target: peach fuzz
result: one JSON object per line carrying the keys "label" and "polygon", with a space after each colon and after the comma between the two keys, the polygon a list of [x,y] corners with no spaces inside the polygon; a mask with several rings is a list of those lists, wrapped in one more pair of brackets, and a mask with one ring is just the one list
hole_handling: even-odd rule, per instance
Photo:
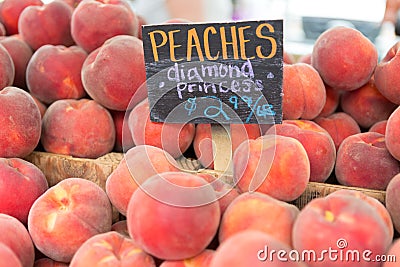
{"label": "peach fuzz", "polygon": [[114,171],[107,177],[105,189],[108,196],[111,202],[121,214],[126,215],[128,204],[132,195],[140,186],[144,182],[153,175],[164,172],[179,171],[178,164],[174,158],[165,151],[157,147],[146,145],[139,145],[128,150]]}
{"label": "peach fuzz", "polygon": [[108,266],[131,266],[152,267],[156,266],[153,258],[141,249],[135,241],[116,232],[110,230],[110,232],[99,234],[92,237],[85,241],[79,248],[74,255],[70,263],[69,267],[79,267],[98,266],[102,265],[106,262]]}
{"label": "peach fuzz", "polygon": [[69,265],[68,263],[64,263],[55,261],[49,258],[42,258],[37,260],[36,260],[33,267],[68,267]]}
{"label": "peach fuzz", "polygon": [[137,36],[138,30],[138,20],[129,3],[124,0],[100,0],[96,1],[92,0],[87,0],[79,4],[74,11],[71,20],[71,30],[72,36],[76,43],[88,52],[90,52],[101,46],[107,40],[118,35],[126,35]]}
{"label": "peach fuzz", "polygon": [[316,198],[310,201],[300,212],[295,222],[293,229],[293,241],[294,249],[298,251],[302,254],[304,250],[314,252],[305,255],[310,257],[305,259],[305,263],[310,267],[325,266],[336,266],[345,267],[349,266],[370,267],[378,267],[381,263],[363,260],[357,261],[350,260],[348,261],[342,260],[332,261],[326,253],[323,257],[323,251],[328,249],[342,251],[344,256],[356,256],[350,251],[358,251],[361,260],[363,251],[369,250],[371,253],[365,255],[373,260],[376,255],[381,255],[385,253],[391,241],[387,227],[377,210],[369,204],[363,200],[352,196],[342,195],[333,195],[326,197]]}
{"label": "peach fuzz", "polygon": [[386,189],[386,197],[385,201],[386,207],[391,216],[395,230],[399,233],[400,233],[400,210],[398,202],[399,204],[400,195],[399,191],[400,185],[400,174],[397,174],[392,177]]}
{"label": "peach fuzz", "polygon": [[310,162],[308,158],[307,153],[302,144],[294,138],[277,135],[265,135],[255,140],[250,140],[241,144],[236,150],[233,156],[233,178],[236,185],[240,192],[255,191],[261,192],[283,201],[292,201],[299,197],[305,190],[310,177]]}
{"label": "peach fuzz", "polygon": [[384,120],[377,122],[372,125],[369,129],[368,131],[371,132],[375,132],[385,135],[386,132],[387,120]]}
{"label": "peach fuzz", "polygon": [[46,256],[56,261],[66,262],[70,262],[73,256],[80,246],[89,238],[100,233],[110,231],[112,223],[112,207],[106,194],[98,185],[91,181],[79,178],[67,178],[50,188],[36,200],[32,206],[28,216],[28,229],[36,248]]}
{"label": "peach fuzz", "polygon": [[11,56],[10,55],[4,46],[0,44],[0,67],[1,65],[0,72],[0,91],[4,88],[13,84],[15,76],[15,66]]}
{"label": "peach fuzz", "polygon": [[22,158],[33,152],[40,140],[42,120],[39,109],[32,97],[25,91],[16,87],[9,86],[0,91],[0,157],[18,157]]}
{"label": "peach fuzz", "polygon": [[388,230],[388,234],[391,239],[394,235],[394,231],[393,222],[391,218],[390,214],[383,203],[382,203],[378,200],[368,195],[361,191],[346,189],[340,189],[336,191],[331,193],[327,196],[327,197],[340,195],[354,197],[360,199],[364,201],[376,210],[383,220],[384,224],[386,225]]}
{"label": "peach fuzz", "polygon": [[36,50],[43,45],[48,44],[70,46],[74,44],[71,34],[70,26],[73,9],[66,3],[60,0],[55,0],[41,6],[34,6],[32,5],[25,8],[21,13],[18,22],[19,33],[21,36],[29,45],[33,50]]}
{"label": "peach fuzz", "polygon": [[257,192],[250,193],[246,192],[235,198],[227,208],[221,220],[219,231],[219,242],[222,243],[230,237],[237,233],[247,230],[257,230],[268,234],[289,247],[292,247],[292,228],[295,220],[300,210],[294,205],[273,198],[265,194]]}
{"label": "peach fuzz", "polygon": [[376,67],[374,74],[375,82],[376,86],[380,93],[390,101],[400,106],[400,80],[398,74],[400,67],[400,42],[397,42],[389,49],[383,59],[379,63]]}
{"label": "peach fuzz", "polygon": [[0,243],[0,266],[5,266],[22,267],[21,261],[18,258],[12,250],[6,246],[4,244]]}
{"label": "peach fuzz", "polygon": [[4,0],[0,6],[0,20],[5,27],[8,36],[18,34],[19,30],[18,29],[18,21],[21,13],[26,7],[31,6],[42,6],[43,2],[40,0]]}
{"label": "peach fuzz", "polygon": [[[212,186],[201,178],[189,173],[177,172],[166,172],[151,177],[141,186],[141,190],[136,190],[129,201],[127,216],[128,230],[132,238],[148,253],[160,259],[167,260],[182,260],[196,256],[204,250],[211,242],[216,234],[220,221],[220,210],[218,202],[216,202],[216,195]],[[146,218],[146,223],[142,223],[143,218]]]}
{"label": "peach fuzz", "polygon": [[46,152],[48,152],[87,158],[96,158],[112,151],[115,143],[115,127],[111,115],[109,111],[93,100],[87,99],[73,100],[75,99],[62,99],[54,102],[49,106],[43,118],[41,142]]}
{"label": "peach fuzz", "polygon": [[342,112],[338,112],[330,115],[326,117],[317,117],[314,121],[320,126],[326,130],[330,135],[335,145],[336,151],[337,151],[339,147],[343,140],[349,136],[362,132],[358,124],[351,116],[346,113]]}
{"label": "peach fuzz", "polygon": [[400,141],[398,137],[400,136],[400,107],[399,107],[388,117],[385,133],[385,138],[386,146],[392,156],[398,160],[400,160]]}
{"label": "peach fuzz", "polygon": [[341,93],[339,90],[336,90],[331,87],[327,85],[325,85],[326,95],[326,101],[324,106],[318,116],[324,116],[324,117],[328,116],[332,114],[338,109],[340,101],[340,97]]}
{"label": "peach fuzz", "polygon": [[322,110],[326,101],[326,95],[325,86],[321,78],[316,70],[311,65],[303,63],[298,63],[294,64],[283,64],[283,83],[282,88],[283,92],[282,103],[282,111],[284,119],[312,119],[318,116],[318,115]]}
{"label": "peach fuzz", "polygon": [[385,144],[385,136],[381,134],[373,132],[365,132],[350,136],[344,139],[338,151],[335,169],[335,174],[338,181],[342,185],[366,188],[380,190],[384,190],[393,176],[400,172],[399,162],[391,156]]}
{"label": "peach fuzz", "polygon": [[336,89],[350,91],[359,88],[368,82],[373,74],[378,61],[378,53],[374,44],[357,29],[341,26],[336,26],[327,30],[320,35],[315,42],[313,48],[311,62],[312,66],[317,70],[326,84]]}
{"label": "peach fuzz", "polygon": [[388,250],[385,254],[386,257],[386,261],[382,263],[381,267],[397,267],[398,265],[398,260],[400,257],[400,238],[396,238],[392,243]]}
{"label": "peach fuzz", "polygon": [[[259,267],[265,266],[278,267],[288,266],[289,267],[305,267],[306,265],[299,261],[293,261],[289,260],[287,261],[279,260],[277,252],[279,252],[279,257],[289,259],[290,247],[267,234],[256,230],[246,230],[232,236],[219,245],[215,253],[211,262],[210,267],[240,267],[244,266]],[[274,251],[277,253],[270,253]]]}
{"label": "peach fuzz", "polygon": [[4,245],[12,251],[19,260],[23,267],[29,267],[33,266],[35,256],[34,249],[34,244],[33,244],[29,233],[24,225],[14,217],[4,214],[0,213],[0,245]]}
{"label": "peach fuzz", "polygon": [[46,104],[50,104],[57,100],[64,99],[78,99],[84,97],[86,94],[81,79],[81,68],[87,56],[86,52],[82,48],[75,46],[66,47],[62,45],[43,45],[35,51],[27,66],[26,73],[26,81],[30,93]]}
{"label": "peach fuzz", "polygon": [[[197,124],[196,127],[196,131],[194,136],[193,145],[196,157],[205,168],[214,169],[214,163],[212,147],[212,141],[211,124]],[[259,125],[253,124],[230,124],[230,136],[231,140],[232,154],[240,144],[245,141],[250,139],[254,139],[259,138],[261,134]]]}
{"label": "peach fuzz", "polygon": [[195,125],[190,123],[184,124],[163,123],[159,122],[152,122],[150,119],[150,110],[147,98],[146,99],[133,108],[129,114],[128,123],[128,127],[132,135],[133,142],[137,145],[151,145],[165,150],[175,158],[179,157],[191,146],[195,133]]}
{"label": "peach fuzz", "polygon": [[282,124],[277,124],[270,128],[266,133],[275,133],[279,135],[295,138],[300,142],[305,149],[310,163],[310,181],[317,182],[323,182],[327,180],[334,169],[336,156],[336,151],[334,142],[332,138],[326,130],[313,121],[303,120],[284,120]]}
{"label": "peach fuzz", "polygon": [[160,267],[209,267],[212,259],[215,252],[214,250],[207,249],[205,250],[199,254],[191,258],[183,260],[177,261],[165,261],[161,263]]}
{"label": "peach fuzz", "polygon": [[0,158],[0,181],[2,185],[0,188],[0,213],[8,214],[16,218],[24,224],[26,225],[29,211],[34,201],[48,189],[48,184],[45,176],[39,168],[29,162],[19,158],[8,158],[10,159]]}
{"label": "peach fuzz", "polygon": [[14,35],[12,36],[8,36],[4,38],[0,39],[0,43],[8,52],[13,62],[15,70],[15,75],[13,85],[20,88],[25,89],[27,88],[26,81],[26,69],[29,62],[32,56],[33,52],[29,45],[18,35]]}
{"label": "peach fuzz", "polygon": [[82,67],[82,71],[81,75],[84,88],[91,98],[97,101],[108,109],[123,111],[133,107],[147,96],[147,90],[142,84],[146,81],[144,59],[143,45],[141,40],[133,36],[123,35],[119,35],[109,39],[100,47],[89,54]]}
{"label": "peach fuzz", "polygon": [[390,115],[395,109],[397,106],[384,97],[377,89],[372,78],[369,82],[360,88],[350,92],[344,92],[341,96],[340,105],[343,111],[347,113],[363,128],[369,128],[375,123],[382,120],[387,120]]}

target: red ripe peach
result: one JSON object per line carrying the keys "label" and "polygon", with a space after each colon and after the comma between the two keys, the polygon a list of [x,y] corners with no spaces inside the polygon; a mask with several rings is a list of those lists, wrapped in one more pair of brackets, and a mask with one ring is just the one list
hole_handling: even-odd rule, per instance
{"label": "red ripe peach", "polygon": [[72,46],[74,42],[71,36],[70,26],[72,13],[73,9],[66,3],[60,0],[54,0],[42,6],[29,6],[22,11],[18,22],[19,32],[21,36],[30,46],[33,50],[37,50],[41,46],[46,44]]}
{"label": "red ripe peach", "polygon": [[334,169],[336,156],[336,149],[332,138],[327,131],[314,122],[306,120],[284,120],[282,124],[276,124],[266,132],[268,133],[275,133],[279,135],[295,138],[300,142],[305,149],[310,163],[310,181],[317,182],[323,182],[327,180]]}
{"label": "red ripe peach", "polygon": [[293,64],[295,63],[295,59],[293,55],[289,53],[284,51],[283,54],[283,62],[286,64]]}
{"label": "red ripe peach", "polygon": [[36,147],[38,145],[41,133],[41,117],[39,109],[30,95],[26,92],[16,87],[7,87],[0,91],[0,157],[24,157],[31,153]]}
{"label": "red ripe peach", "polygon": [[47,106],[35,97],[31,95],[31,96],[33,99],[35,103],[38,106],[40,113],[42,119],[44,115],[47,110]]}
{"label": "red ripe peach", "polygon": [[0,40],[0,44],[4,46],[4,47],[8,52],[11,57],[14,64],[15,71],[15,75],[13,85],[20,88],[25,89],[27,88],[26,83],[26,69],[30,59],[31,59],[33,53],[31,47],[18,35],[13,36],[8,36]]}
{"label": "red ripe peach", "polygon": [[4,88],[13,84],[15,76],[15,67],[12,59],[10,55],[3,45],[2,46],[0,42],[0,91]]}
{"label": "red ripe peach", "polygon": [[89,0],[81,2],[74,11],[72,17],[71,26],[72,36],[76,43],[88,52],[90,52],[103,45],[106,40],[118,35],[126,35],[137,36],[138,30],[138,19],[128,3],[124,0]]}
{"label": "red ripe peach", "polygon": [[283,87],[282,110],[284,119],[312,119],[318,116],[318,115],[322,110],[326,101],[326,93],[324,83],[316,70],[311,65],[303,63],[290,64],[283,64]]}
{"label": "red ripe peach", "polygon": [[43,45],[35,51],[26,69],[26,74],[27,86],[32,95],[33,95],[46,104],[50,104],[57,100],[64,99],[78,99],[84,97],[86,94],[81,81],[81,68],[87,56],[86,52],[82,48],[75,46],[66,47],[62,45]]}
{"label": "red ripe peach", "polygon": [[400,138],[399,140],[400,132],[400,107],[398,107],[390,116],[387,122],[385,134],[385,138],[386,146],[391,155],[398,160],[400,160]]}
{"label": "red ripe peach", "polygon": [[[382,256],[382,263],[381,267],[397,267],[398,265],[398,260],[400,257],[400,238],[396,238],[391,245],[386,253]],[[385,261],[383,261],[384,258]]]}
{"label": "red ripe peach", "polygon": [[114,231],[119,233],[125,236],[126,237],[130,237],[129,234],[129,232],[127,226],[127,220],[121,220],[114,223],[111,228],[111,231]]}
{"label": "red ripe peach", "polygon": [[[7,32],[6,34],[6,30],[4,24],[0,22],[0,36],[6,36]],[[0,5],[0,10],[1,8],[1,3]]]}
{"label": "red ripe peach", "polygon": [[382,120],[386,120],[394,110],[397,106],[393,103],[386,99],[377,89],[372,78],[367,84],[356,90],[349,92],[345,92],[341,95],[341,99],[340,103],[342,110],[350,115],[361,127],[365,128],[369,128],[375,123]]}
{"label": "red ripe peach", "polygon": [[27,7],[32,5],[35,6],[42,6],[43,2],[40,0],[4,0],[0,7],[0,20],[4,25],[6,29],[7,35],[13,35],[19,33],[18,26],[18,22],[21,12]]}
{"label": "red ripe peach", "polygon": [[75,253],[70,263],[69,267],[78,267],[99,266],[106,263],[109,266],[131,266],[152,267],[156,266],[153,258],[141,249],[139,245],[135,241],[116,232],[112,231],[109,232],[95,235],[84,242]]}
{"label": "red ripe peach", "polygon": [[[35,254],[34,253],[34,247],[29,233],[24,225],[14,217],[4,214],[0,213],[0,244],[4,245],[10,249],[15,255],[19,260],[23,267],[29,267],[33,266]],[[6,266],[11,266],[9,265],[3,265]]]}
{"label": "red ripe peach", "polygon": [[62,99],[54,102],[49,106],[43,118],[43,126],[41,142],[45,150],[48,152],[87,158],[96,158],[112,151],[115,141],[115,130],[113,121],[109,112],[94,100],[84,99],[77,100],[71,99]]}
{"label": "red ripe peach", "polygon": [[398,105],[400,104],[400,82],[398,74],[398,71],[400,67],[400,42],[397,42],[390,48],[385,56],[379,63],[376,67],[374,74],[375,82],[376,86],[380,93],[390,101]]}
{"label": "red ripe peach", "polygon": [[391,156],[385,144],[385,136],[381,134],[373,132],[365,132],[350,136],[344,139],[338,151],[335,169],[335,174],[338,181],[340,183],[347,186],[353,186],[380,190],[384,190],[393,176],[400,172],[399,162]]}
{"label": "red ripe peach", "polygon": [[270,235],[289,247],[292,247],[292,228],[295,220],[300,210],[295,206],[282,201],[277,200],[265,194],[257,192],[249,193],[248,192],[242,194],[235,198],[231,204],[227,208],[221,220],[219,231],[219,242],[222,243],[230,237],[237,233],[247,230],[257,230]]}
{"label": "red ripe peach", "polygon": [[137,188],[150,177],[159,173],[173,171],[179,171],[178,164],[174,158],[165,151],[157,147],[145,145],[139,145],[128,150],[125,155],[116,168],[108,177],[106,183],[106,192],[111,202],[121,214],[126,215],[128,204],[132,195]]}
{"label": "red ripe peach", "polygon": [[299,197],[305,190],[310,177],[310,162],[308,158],[307,153],[302,144],[294,138],[277,135],[269,135],[267,134],[255,140],[250,140],[242,143],[236,150],[233,156],[233,178],[238,188],[241,192],[256,191],[267,194],[280,200],[287,201],[291,201]]}
{"label": "red ripe peach", "polygon": [[146,97],[145,90],[140,90],[141,85],[145,82],[146,78],[145,73],[144,57],[142,45],[142,41],[135,37],[126,35],[120,35],[108,39],[101,47],[90,53],[86,59],[82,68],[82,81],[85,89],[90,96],[104,106],[110,109],[115,110],[126,111],[131,100],[132,107]]}
{"label": "red ripe peach", "polygon": [[215,253],[211,262],[210,267],[240,267],[244,266],[259,267],[266,266],[277,267],[281,267],[285,266],[290,267],[306,267],[301,261],[289,260],[290,247],[267,234],[256,230],[245,230],[245,231],[238,233],[227,239],[227,240],[220,244]]}
{"label": "red ripe peach", "polygon": [[[199,124],[196,126],[196,130],[193,142],[193,145],[196,157],[205,168],[214,169],[214,163],[212,145],[212,141],[211,124]],[[232,154],[240,144],[244,141],[250,139],[255,139],[261,136],[259,125],[253,124],[230,124],[230,136],[231,140]]]}
{"label": "red ripe peach", "polygon": [[393,223],[394,227],[398,233],[399,231],[400,233],[400,210],[398,202],[399,204],[400,195],[399,191],[400,185],[400,174],[397,174],[393,176],[393,177],[390,181],[386,189],[386,197],[385,201],[386,207],[391,216]]}
{"label": "red ripe peach", "polygon": [[312,54],[310,53],[306,53],[308,54],[305,54],[299,57],[298,62],[301,63],[311,64],[311,58]]}
{"label": "red ripe peach", "polygon": [[324,117],[328,116],[332,114],[338,109],[340,101],[340,97],[341,93],[339,90],[336,90],[331,87],[327,85],[325,85],[326,93],[326,101],[324,106],[318,116],[322,116]]}
{"label": "red ripe peach", "polygon": [[28,230],[37,249],[50,258],[57,261],[65,262],[69,262],[80,246],[89,238],[97,234],[110,231],[112,223],[112,210],[111,205],[106,194],[98,185],[91,181],[79,178],[67,178],[50,188],[35,201],[29,213],[28,220]]}
{"label": "red ripe peach", "polygon": [[165,261],[159,266],[162,267],[209,267],[215,251],[207,249],[205,250],[199,254],[191,258],[183,260],[177,261]]}
{"label": "red ripe peach", "polygon": [[[152,177],[142,184],[141,190],[136,190],[129,201],[127,216],[128,229],[131,237],[148,253],[158,258],[166,260],[182,260],[196,256],[204,250],[209,245],[216,233],[220,222],[220,211],[214,190],[208,183],[201,178],[188,173],[178,172],[165,172]],[[146,223],[143,223],[143,218],[146,218]]]}
{"label": "red ripe peach", "polygon": [[36,260],[33,267],[68,267],[69,265],[69,264],[61,262],[58,262],[48,258],[42,258],[37,260]]}
{"label": "red ripe peach", "polygon": [[377,64],[378,58],[378,53],[374,44],[358,30],[342,26],[336,26],[327,30],[320,35],[316,41],[313,48],[311,62],[312,66],[317,70],[326,84],[336,89],[350,91],[361,87],[369,81]]}
{"label": "red ripe peach", "polygon": [[116,136],[114,148],[114,151],[119,152],[125,152],[129,150],[130,148],[134,147],[135,144],[134,144],[130,133],[126,126],[123,125],[127,125],[127,120],[129,116],[129,112],[110,110],[114,123],[115,126]]}
{"label": "red ripe peach", "polygon": [[377,122],[372,125],[369,129],[368,131],[371,132],[375,132],[385,135],[386,132],[387,120],[384,120]]}
{"label": "red ripe peach", "polygon": [[0,212],[13,216],[25,224],[27,223],[28,213],[34,201],[49,188],[46,178],[41,170],[31,163],[19,158],[12,158],[8,159],[0,158],[0,179],[1,183],[0,190]]}
{"label": "red ripe peach", "polygon": [[[373,266],[378,267],[381,263],[369,260],[367,258],[373,259],[377,255],[381,255],[385,253],[391,241],[387,227],[376,209],[361,199],[352,196],[340,195],[332,195],[332,196],[321,198],[315,198],[302,209],[295,222],[293,229],[293,243],[294,247],[301,255],[305,255],[305,262],[311,267],[324,266],[337,266],[344,267],[351,266],[368,267]],[[336,253],[328,255],[326,254],[327,250],[336,251]],[[308,251],[308,254],[304,254],[303,251]]]}
{"label": "red ripe peach", "polygon": [[330,115],[326,117],[317,117],[314,121],[320,126],[326,130],[330,135],[335,145],[337,151],[343,140],[349,136],[362,132],[358,124],[351,116],[346,113],[342,112],[338,112]]}
{"label": "red ripe peach", "polygon": [[0,243],[0,266],[5,266],[22,267],[21,261],[19,259],[11,249],[4,245],[5,244]]}
{"label": "red ripe peach", "polygon": [[137,145],[150,145],[164,149],[175,158],[177,158],[183,154],[189,147],[192,143],[195,133],[195,125],[190,123],[184,124],[178,124],[155,122],[150,121],[150,110],[148,100],[146,99],[133,108],[129,115],[128,122],[128,126],[132,136],[133,142]]}

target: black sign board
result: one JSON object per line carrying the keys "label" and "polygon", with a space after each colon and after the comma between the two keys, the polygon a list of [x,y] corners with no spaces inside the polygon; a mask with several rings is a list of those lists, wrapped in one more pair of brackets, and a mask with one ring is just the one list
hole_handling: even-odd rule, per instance
{"label": "black sign board", "polygon": [[240,123],[263,124],[273,124],[282,122],[282,78],[283,56],[283,20],[266,20],[264,21],[247,21],[224,23],[210,23],[147,25],[143,26],[143,40],[146,70],[148,97],[151,110],[151,120],[156,122],[185,123],[189,122],[202,123],[236,124]]}

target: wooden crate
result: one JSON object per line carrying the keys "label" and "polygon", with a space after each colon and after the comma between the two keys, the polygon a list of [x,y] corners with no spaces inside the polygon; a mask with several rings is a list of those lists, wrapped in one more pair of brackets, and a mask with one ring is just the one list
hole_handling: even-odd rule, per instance
{"label": "wooden crate", "polygon": [[[43,152],[34,152],[25,158],[41,169],[47,178],[49,185],[51,186],[66,178],[75,177],[83,178],[94,182],[104,189],[107,178],[118,165],[124,155],[121,153],[110,153],[96,159],[87,159]],[[349,189],[359,191],[378,200],[384,204],[385,202],[385,191],[367,189],[322,183],[309,182],[304,193],[292,203],[301,208],[303,207],[314,198],[323,197],[335,191],[342,189]],[[204,169],[198,161],[194,159],[178,158],[178,163],[183,170],[192,173],[208,173],[221,178],[221,174],[212,170]]]}

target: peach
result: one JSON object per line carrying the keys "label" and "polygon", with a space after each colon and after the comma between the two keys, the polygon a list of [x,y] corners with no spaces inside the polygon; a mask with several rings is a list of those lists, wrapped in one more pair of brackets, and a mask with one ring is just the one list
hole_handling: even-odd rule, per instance
{"label": "peach", "polygon": [[111,230],[112,220],[112,207],[106,194],[98,185],[91,181],[79,178],[67,178],[50,188],[36,200],[32,206],[28,216],[28,230],[37,249],[48,257],[56,261],[69,262],[80,246],[89,238],[97,234],[106,232]]}
{"label": "peach", "polygon": [[386,120],[394,110],[398,106],[388,100],[379,92],[372,78],[367,84],[356,90],[349,92],[345,92],[341,95],[341,99],[340,103],[342,110],[352,116],[357,123],[363,128],[369,128],[375,123],[382,120]]}
{"label": "peach", "polygon": [[294,64],[296,60],[295,59],[293,55],[285,51],[283,53],[283,62],[286,64]]}
{"label": "peach", "polygon": [[33,99],[35,103],[38,106],[40,113],[42,119],[44,115],[47,110],[47,105],[46,105],[39,100],[35,97],[32,94],[31,96]]}
{"label": "peach", "polygon": [[139,145],[128,150],[125,155],[116,168],[107,178],[105,188],[108,196],[111,202],[121,214],[126,215],[128,205],[131,197],[135,190],[145,181],[152,176],[162,172],[179,171],[178,164],[174,158],[166,152],[160,148],[147,145]]}
{"label": "peach", "polygon": [[400,107],[398,107],[388,118],[385,132],[385,136],[386,146],[392,156],[398,160],[400,160],[400,142],[398,137],[400,136]]}
{"label": "peach", "polygon": [[213,256],[215,252],[214,250],[207,249],[205,250],[199,254],[191,258],[183,260],[177,261],[165,261],[159,266],[162,267],[209,267]]}
{"label": "peach", "polygon": [[320,126],[326,130],[330,135],[335,145],[336,151],[337,151],[339,147],[343,140],[347,137],[362,132],[357,122],[351,116],[346,113],[342,112],[338,112],[330,115],[326,117],[317,117],[314,121]]}
{"label": "peach", "polygon": [[136,145],[152,145],[163,149],[176,158],[180,157],[191,145],[195,134],[195,125],[190,123],[182,124],[163,123],[150,121],[150,110],[148,100],[146,99],[133,108],[129,115],[128,122],[128,127],[131,133],[133,141]]}
{"label": "peach", "polygon": [[4,244],[0,243],[0,266],[5,266],[22,267],[21,261],[18,258],[12,250],[6,246]]}
{"label": "peach", "polygon": [[66,3],[60,0],[55,0],[41,6],[34,6],[32,5],[25,8],[21,13],[18,22],[19,33],[24,40],[28,43],[33,50],[37,50],[41,46],[46,44],[70,46],[74,44],[71,34],[70,26],[73,9]]}
{"label": "peach", "polygon": [[391,156],[385,144],[385,136],[381,134],[373,132],[365,132],[350,136],[344,139],[338,151],[335,169],[335,174],[339,183],[344,185],[381,190],[385,190],[387,185],[394,175],[400,172],[399,162]]}
{"label": "peach", "polygon": [[[23,267],[29,267],[33,266],[35,254],[34,253],[34,247],[29,233],[23,224],[15,218],[11,216],[4,214],[0,213],[0,245],[4,245],[12,251],[19,260]],[[9,265],[3,265],[6,266],[11,266]]]}
{"label": "peach", "polygon": [[327,180],[334,169],[336,156],[336,152],[335,145],[332,138],[326,130],[313,121],[303,120],[284,120],[282,124],[277,124],[268,130],[266,134],[273,133],[277,133],[275,134],[294,138],[298,140],[306,150],[310,165],[310,181],[317,182],[323,182]]}
{"label": "peach", "polygon": [[308,158],[307,153],[302,144],[294,138],[277,135],[265,135],[255,140],[250,140],[241,144],[236,150],[233,156],[233,179],[240,192],[255,191],[261,192],[283,201],[292,201],[299,197],[305,190],[310,177],[310,162]]}
{"label": "peach", "polygon": [[381,120],[383,121],[379,121],[375,123],[370,127],[368,131],[371,132],[375,132],[385,135],[386,132],[387,120]]}
{"label": "peach", "polygon": [[[293,243],[294,247],[301,255],[305,255],[305,261],[310,267],[323,266],[357,266],[361,267],[366,266],[379,266],[379,262],[370,261],[366,258],[374,259],[374,255],[381,255],[385,253],[391,241],[387,227],[382,218],[376,209],[362,199],[347,195],[333,195],[328,197],[316,198],[310,201],[300,212],[295,222],[293,229]],[[327,251],[331,251],[328,256]]]}
{"label": "peach", "polygon": [[8,36],[0,40],[0,44],[4,46],[4,47],[8,52],[13,62],[15,70],[15,75],[13,85],[20,88],[25,89],[27,88],[26,81],[26,69],[29,62],[33,54],[32,50],[28,44],[18,35]]}
{"label": "peach", "polygon": [[400,238],[396,238],[391,245],[385,255],[382,255],[382,263],[381,267],[397,267],[398,265],[398,260],[400,257]]}
{"label": "peach", "polygon": [[292,247],[292,228],[295,220],[300,210],[294,205],[273,198],[265,194],[257,192],[250,193],[246,192],[235,198],[225,211],[220,224],[219,233],[219,242],[222,243],[230,237],[237,233],[247,230],[257,230],[268,234],[289,247]]}
{"label": "peach", "polygon": [[3,45],[2,46],[0,42],[0,67],[1,65],[0,72],[0,91],[4,88],[13,84],[15,76],[15,67],[12,59],[10,55]]}
{"label": "peach", "polygon": [[312,53],[311,64],[318,72],[326,84],[336,89],[350,91],[359,88],[368,82],[373,74],[378,61],[378,53],[374,44],[357,29],[341,26],[336,26],[327,30],[320,35],[314,44]]}
{"label": "peach", "polygon": [[268,266],[275,267],[281,267],[285,266],[292,267],[302,267],[306,266],[302,262],[294,260],[290,260],[291,251],[290,247],[269,235],[260,231],[252,230],[246,230],[232,236],[219,245],[215,253],[211,262],[210,267],[224,267],[228,266],[233,267],[249,266],[256,267]]}
{"label": "peach", "polygon": [[311,65],[303,63],[290,64],[283,64],[283,86],[282,110],[284,119],[312,119],[318,116],[324,107],[326,100],[326,93],[324,83],[316,70]]}
{"label": "peach", "polygon": [[114,151],[119,152],[125,152],[129,150],[130,148],[134,147],[135,144],[134,144],[130,133],[126,126],[124,128],[124,124],[127,125],[127,120],[129,116],[129,112],[110,110],[114,123],[115,127],[116,135],[114,149]]}
{"label": "peach", "polygon": [[82,81],[85,89],[90,96],[104,106],[113,110],[125,111],[131,101],[132,106],[143,100],[147,95],[147,90],[139,89],[146,79],[142,41],[135,37],[126,35],[119,35],[109,39],[100,47],[89,54],[84,63],[82,69]]}
{"label": "peach", "polygon": [[22,89],[9,86],[0,91],[0,157],[24,157],[31,153],[35,149],[39,142],[41,133],[41,117],[39,109],[30,95]]}
{"label": "peach", "polygon": [[382,95],[390,101],[400,106],[400,82],[399,77],[397,74],[400,67],[400,42],[397,42],[389,49],[383,59],[379,63],[376,67],[374,74],[375,82],[377,88]]}
{"label": "peach", "polygon": [[[196,256],[204,250],[210,243],[217,232],[220,220],[220,210],[218,202],[216,202],[216,195],[212,186],[201,178],[189,173],[177,172],[165,172],[151,177],[141,186],[141,190],[136,190],[129,201],[127,216],[128,230],[132,238],[148,253],[160,259],[167,260],[182,260]],[[146,218],[146,223],[143,223],[143,218]]]}
{"label": "peach", "polygon": [[88,1],[84,1],[77,6],[72,15],[71,26],[72,37],[76,43],[88,52],[90,52],[103,45],[106,40],[118,35],[126,35],[137,36],[138,30],[138,19],[127,1],[123,0],[92,0]]}
{"label": "peach", "polygon": [[57,100],[64,99],[80,99],[86,95],[81,79],[81,72],[82,66],[87,56],[86,52],[82,48],[75,46],[66,47],[62,45],[43,45],[35,51],[26,69],[26,79],[28,88],[30,93],[46,104],[50,104]]}
{"label": "peach", "polygon": [[93,100],[85,99],[76,100],[72,99],[62,99],[54,102],[49,106],[43,118],[43,126],[41,140],[42,145],[47,152],[69,155],[77,157],[90,158],[96,158],[112,151],[115,143],[115,129],[113,121],[109,111]]}
{"label": "peach", "polygon": [[36,260],[33,267],[68,267],[69,265],[70,264],[55,261],[51,259],[47,258],[42,258],[37,260]]}
{"label": "peach", "polygon": [[131,266],[152,267],[156,267],[154,260],[150,255],[143,251],[135,241],[116,232],[111,231],[109,232],[95,235],[83,243],[81,247],[77,250],[72,259],[69,266],[74,267],[100,266],[106,263],[109,266]]}
{"label": "peach", "polygon": [[[7,32],[6,34],[6,30],[4,24],[0,22],[0,36],[6,36]],[[1,6],[0,4],[0,8],[1,10]]]}
{"label": "peach", "polygon": [[27,7],[32,5],[35,6],[42,6],[43,2],[40,0],[4,0],[0,7],[0,20],[5,27],[7,35],[11,35],[18,34],[19,30],[18,29],[18,22],[21,12]]}
{"label": "peach", "polygon": [[[212,141],[211,124],[197,124],[195,135],[193,141],[193,145],[196,157],[204,167],[211,169],[215,168],[214,167],[214,163],[212,145]],[[254,124],[230,124],[230,136],[231,140],[232,154],[240,144],[244,141],[250,139],[254,139],[259,138],[261,134],[259,125]]]}
{"label": "peach", "polygon": [[340,101],[340,97],[341,93],[339,90],[336,90],[331,87],[327,85],[325,85],[326,93],[326,101],[324,106],[318,116],[322,116],[324,117],[328,116],[332,114],[338,109]]}
{"label": "peach", "polygon": [[395,230],[399,233],[400,233],[400,209],[398,203],[400,202],[398,202],[400,198],[399,190],[400,184],[400,174],[397,174],[392,177],[386,189],[386,196],[385,201],[386,207],[391,216]]}
{"label": "peach", "polygon": [[310,53],[306,53],[308,54],[301,55],[298,60],[299,63],[302,63],[311,64],[311,60],[312,54]]}
{"label": "peach", "polygon": [[130,237],[129,234],[127,226],[127,220],[121,220],[114,223],[111,228],[111,231],[114,231],[119,233],[125,236],[126,237]]}
{"label": "peach", "polygon": [[0,188],[0,213],[8,214],[16,218],[23,223],[26,224],[30,208],[35,200],[48,189],[48,184],[45,176],[41,170],[31,163],[19,158],[8,158],[10,159],[0,158],[0,180],[2,185]]}

